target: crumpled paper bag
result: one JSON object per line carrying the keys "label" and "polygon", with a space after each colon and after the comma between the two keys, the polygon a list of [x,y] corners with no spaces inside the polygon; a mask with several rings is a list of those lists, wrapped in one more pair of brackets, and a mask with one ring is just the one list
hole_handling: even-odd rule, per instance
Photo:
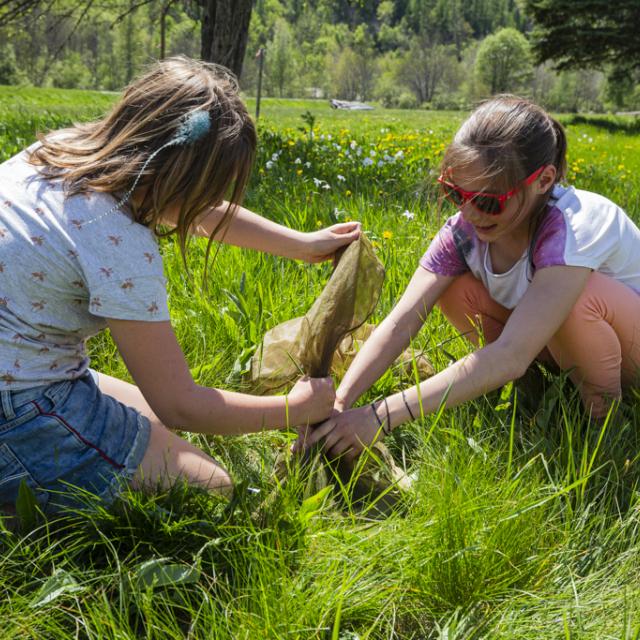
{"label": "crumpled paper bag", "polygon": [[334,352],[345,335],[362,325],[374,310],[379,298],[384,278],[384,267],[376,256],[370,243],[363,234],[359,239],[350,244],[343,253],[328,283],[305,316],[285,322],[268,331],[251,362],[251,380],[258,391],[267,392],[286,387],[300,377],[301,370],[314,378],[329,375]]}
{"label": "crumpled paper bag", "polygon": [[[365,324],[378,302],[384,278],[384,269],[367,238],[363,236],[346,249],[328,283],[305,316],[284,322],[271,329],[265,334],[261,346],[251,359],[250,380],[254,393],[265,394],[284,390],[296,381],[303,372],[314,377],[332,374],[339,379],[343,376],[360,348],[376,327],[371,324]],[[421,380],[434,374],[434,370],[426,355],[407,349],[394,362],[408,377],[413,377],[414,361]]]}
{"label": "crumpled paper bag", "polygon": [[[329,375],[333,363],[335,372],[344,373],[362,343],[370,334],[374,327],[365,323],[378,302],[384,278],[384,268],[366,237],[362,235],[345,249],[328,283],[305,316],[284,322],[267,332],[251,363],[251,381],[257,392],[266,393],[288,388],[304,373],[314,378]],[[344,461],[328,461],[319,446],[306,453],[305,460],[308,473],[307,493],[315,493],[337,479],[343,487],[348,486],[353,503],[374,505],[374,510],[381,514],[387,513],[391,510],[410,483],[404,471],[398,467],[385,445],[378,441],[361,463],[356,463],[357,477],[353,477],[353,467]],[[402,357],[412,372],[414,363],[427,376],[434,372],[426,356],[405,352]],[[285,481],[291,461],[289,452],[285,452],[276,465],[275,474],[279,481]]]}

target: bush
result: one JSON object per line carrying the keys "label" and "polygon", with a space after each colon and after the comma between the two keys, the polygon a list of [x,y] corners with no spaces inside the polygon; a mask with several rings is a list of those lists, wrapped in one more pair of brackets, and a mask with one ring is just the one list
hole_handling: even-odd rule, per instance
{"label": "bush", "polygon": [[397,96],[395,107],[402,109],[413,109],[419,106],[416,98],[414,94],[408,91],[404,91]]}
{"label": "bush", "polygon": [[85,88],[90,88],[92,85],[92,75],[90,71],[83,62],[79,53],[73,52],[55,64],[50,75],[51,82],[54,87],[70,89]]}
{"label": "bush", "polygon": [[6,44],[0,47],[0,84],[7,85],[12,85],[19,84],[25,81],[24,75],[20,70],[18,66],[15,51],[12,45]]}

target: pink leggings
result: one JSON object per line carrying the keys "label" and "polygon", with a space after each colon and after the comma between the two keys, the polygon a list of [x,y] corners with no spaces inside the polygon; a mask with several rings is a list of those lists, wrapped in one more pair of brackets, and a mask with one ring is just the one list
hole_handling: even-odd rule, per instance
{"label": "pink leggings", "polygon": [[[562,370],[571,369],[570,378],[579,388],[584,405],[596,416],[601,417],[607,413],[612,399],[621,397],[622,388],[638,382],[640,355],[640,295],[616,280],[595,272],[589,278],[584,290],[564,322],[537,359],[543,361],[552,359]],[[493,300],[482,282],[468,272],[455,280],[438,302],[443,313],[459,331],[477,345],[479,336],[477,324],[487,344],[497,339],[512,311]]]}

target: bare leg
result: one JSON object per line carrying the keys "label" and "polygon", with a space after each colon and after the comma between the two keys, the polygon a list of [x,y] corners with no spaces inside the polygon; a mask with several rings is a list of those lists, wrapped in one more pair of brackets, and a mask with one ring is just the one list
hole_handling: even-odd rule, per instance
{"label": "bare leg", "polygon": [[231,495],[233,488],[232,481],[227,471],[217,462],[201,450],[169,430],[164,426],[153,412],[140,391],[136,386],[99,372],[99,386],[102,392],[113,397],[125,405],[133,407],[150,420],[151,427],[150,440],[148,448],[132,481],[132,485],[134,489],[151,488],[167,488],[180,478],[190,483],[214,492]]}

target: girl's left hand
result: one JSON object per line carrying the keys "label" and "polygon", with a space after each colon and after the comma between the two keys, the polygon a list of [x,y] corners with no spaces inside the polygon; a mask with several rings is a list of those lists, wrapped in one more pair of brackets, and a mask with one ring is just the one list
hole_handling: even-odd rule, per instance
{"label": "girl's left hand", "polygon": [[313,263],[325,261],[334,258],[335,252],[358,238],[361,232],[361,226],[359,222],[346,222],[336,224],[326,228],[313,232],[306,233],[303,251],[301,258],[307,262]]}
{"label": "girl's left hand", "polygon": [[324,437],[323,449],[330,458],[341,456],[348,461],[357,458],[365,447],[369,447],[383,436],[381,428],[377,423],[370,406],[366,406],[335,413],[332,417],[306,433],[304,441],[300,437],[293,447],[294,452],[299,452],[313,445]]}

